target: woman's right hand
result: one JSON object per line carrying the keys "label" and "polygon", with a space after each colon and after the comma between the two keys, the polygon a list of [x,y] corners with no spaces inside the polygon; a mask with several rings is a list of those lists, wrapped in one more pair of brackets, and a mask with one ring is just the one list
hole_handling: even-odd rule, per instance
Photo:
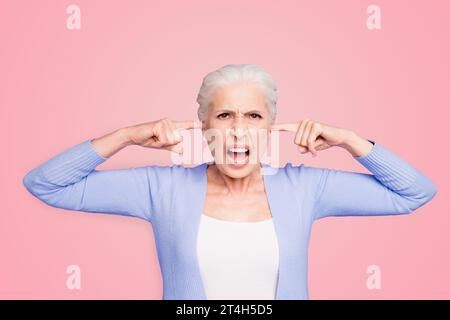
{"label": "woman's right hand", "polygon": [[195,121],[173,121],[164,117],[163,119],[151,122],[144,123],[129,127],[126,128],[127,134],[131,144],[150,148],[170,150],[181,154],[183,151],[181,141],[182,143],[182,137],[179,131],[190,129],[201,128],[201,122]]}

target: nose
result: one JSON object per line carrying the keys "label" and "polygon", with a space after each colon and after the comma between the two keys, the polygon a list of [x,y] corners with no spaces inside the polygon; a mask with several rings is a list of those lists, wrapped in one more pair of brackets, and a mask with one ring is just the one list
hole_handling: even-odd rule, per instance
{"label": "nose", "polygon": [[248,126],[246,122],[239,117],[237,117],[233,122],[231,129],[231,135],[239,140],[240,139],[244,138],[246,135],[248,130]]}

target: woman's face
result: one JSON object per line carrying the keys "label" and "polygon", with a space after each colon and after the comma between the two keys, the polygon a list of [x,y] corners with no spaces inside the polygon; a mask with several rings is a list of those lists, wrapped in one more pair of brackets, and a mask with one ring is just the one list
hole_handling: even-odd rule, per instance
{"label": "woman's face", "polygon": [[266,98],[263,92],[252,82],[239,82],[217,89],[214,93],[206,117],[203,123],[204,134],[218,169],[232,178],[241,178],[247,176],[260,166],[261,156],[266,150],[271,121],[266,103]]}

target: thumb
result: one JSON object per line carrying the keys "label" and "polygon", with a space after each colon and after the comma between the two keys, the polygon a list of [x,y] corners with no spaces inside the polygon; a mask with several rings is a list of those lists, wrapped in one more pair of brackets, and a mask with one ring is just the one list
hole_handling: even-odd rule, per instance
{"label": "thumb", "polygon": [[304,153],[308,152],[308,149],[309,148],[298,145],[298,148],[301,153]]}
{"label": "thumb", "polygon": [[[323,138],[319,138],[315,141],[314,146],[317,152],[318,151],[324,150],[330,147]],[[308,147],[304,147],[300,145],[298,145],[298,148],[301,153],[304,153],[309,152],[309,148]]]}

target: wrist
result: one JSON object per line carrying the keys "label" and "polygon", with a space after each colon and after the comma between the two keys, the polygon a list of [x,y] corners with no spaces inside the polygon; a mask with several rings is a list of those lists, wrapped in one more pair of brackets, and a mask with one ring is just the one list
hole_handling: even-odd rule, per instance
{"label": "wrist", "polygon": [[354,145],[356,139],[357,134],[353,131],[344,129],[341,140],[342,142],[337,146],[339,146],[347,150],[348,149],[350,149],[352,145]]}
{"label": "wrist", "polygon": [[358,135],[356,132],[352,131],[348,131],[344,140],[342,147],[348,151],[353,157],[357,157],[366,156],[372,149],[374,145],[373,143],[372,143],[368,140]]}
{"label": "wrist", "polygon": [[130,135],[131,128],[129,127],[125,127],[117,130],[116,133],[118,139],[121,146],[124,147],[134,144],[133,140],[131,138],[131,133]]}

